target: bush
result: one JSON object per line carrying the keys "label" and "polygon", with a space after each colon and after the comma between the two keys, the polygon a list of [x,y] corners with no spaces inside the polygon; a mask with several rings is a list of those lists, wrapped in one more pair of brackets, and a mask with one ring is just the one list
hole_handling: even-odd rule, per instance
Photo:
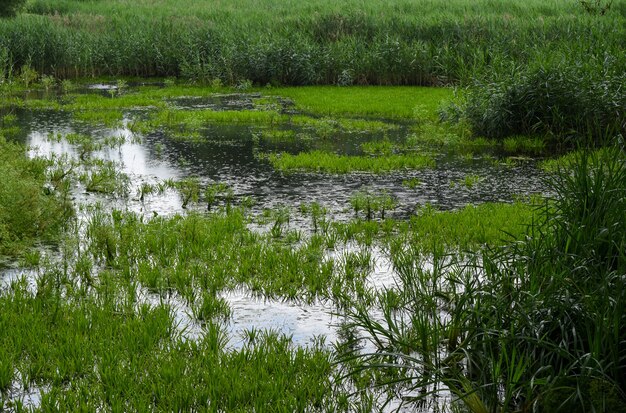
{"label": "bush", "polygon": [[478,82],[470,89],[462,111],[475,134],[493,138],[501,138],[521,134],[545,134],[554,136],[562,140],[573,137],[589,139],[595,144],[601,143],[602,138],[610,139],[620,134],[626,136],[626,90],[623,86],[626,82],[626,75],[621,71],[608,65],[560,63],[558,64],[544,64],[519,70],[515,73],[505,75],[495,74],[496,80]]}
{"label": "bush", "polygon": [[2,0],[0,3],[0,17],[11,17],[15,15],[25,4],[26,0]]}

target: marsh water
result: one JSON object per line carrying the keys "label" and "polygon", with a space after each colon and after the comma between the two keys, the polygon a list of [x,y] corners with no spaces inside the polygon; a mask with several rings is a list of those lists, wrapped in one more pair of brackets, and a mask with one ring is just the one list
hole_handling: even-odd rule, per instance
{"label": "marsh water", "polygon": [[[401,144],[412,134],[410,125],[382,119],[395,127],[383,131],[334,131],[332,136],[315,136],[301,126],[279,125],[280,130],[306,135],[306,139],[266,139],[263,134],[268,126],[233,123],[209,123],[203,126],[198,137],[188,140],[170,134],[164,129],[138,135],[132,131],[133,121],[147,117],[147,110],[128,108],[120,125],[113,127],[96,126],[76,120],[70,112],[46,109],[12,109],[19,131],[11,138],[29,146],[29,155],[82,160],[81,148],[62,137],[74,133],[90,136],[98,143],[112,137],[117,144],[100,147],[88,154],[89,159],[109,161],[128,178],[127,196],[89,192],[83,182],[75,181],[70,193],[81,220],[83,207],[98,204],[107,209],[129,210],[147,217],[183,214],[190,210],[206,211],[206,204],[196,203],[183,208],[181,194],[173,190],[139,196],[143,184],[157,185],[167,180],[177,181],[194,176],[201,184],[224,183],[233,189],[236,204],[246,197],[254,201],[250,210],[251,217],[262,217],[265,212],[280,208],[289,210],[288,229],[297,230],[306,235],[312,232],[311,218],[300,209],[301,205],[317,203],[327,210],[328,220],[349,221],[356,215],[349,201],[359,191],[391,194],[396,205],[386,216],[402,220],[411,217],[420,206],[431,205],[444,211],[487,202],[511,202],[520,196],[543,193],[542,174],[532,159],[520,159],[504,164],[504,155],[492,150],[459,155],[442,150],[434,153],[435,167],[378,174],[359,172],[340,174],[301,172],[285,173],[274,168],[265,155],[284,152],[294,154],[310,150],[322,150],[344,155],[363,155],[363,143],[385,140]],[[230,308],[230,316],[222,323],[228,338],[227,348],[237,350],[245,346],[246,332],[265,330],[288,335],[296,347],[323,343],[329,346],[341,341],[343,318],[333,302],[321,300],[305,301],[264,297],[242,286],[234,290],[220,292],[220,297]],[[371,261],[367,278],[367,287],[377,290],[395,288],[398,280],[388,253],[379,245],[366,247],[353,243],[326,251],[326,258],[340,261],[344,255],[366,249]],[[179,333],[186,340],[196,340],[204,334],[203,324],[194,318],[192,309],[178,293],[157,294],[138,286],[137,297],[139,303],[170,306]],[[259,94],[234,94],[209,97],[170,99],[169,108],[183,111],[206,110],[258,110],[253,101]],[[25,276],[31,288],[36,289],[37,271],[14,266],[0,270],[0,290],[8,287],[12,281]],[[38,407],[44,387],[23,388],[17,377],[11,398],[22,401],[24,407]],[[110,85],[93,85],[80,92],[107,96],[114,87]],[[289,100],[278,98],[281,113],[297,113]],[[268,231],[267,224],[251,218],[249,226],[253,231]],[[45,255],[54,258],[55,250],[46,250]],[[392,409],[397,406],[393,400],[385,409]],[[365,351],[376,351],[366,343]]]}
{"label": "marsh water", "polygon": [[[149,133],[138,141],[128,127],[107,128],[90,126],[73,120],[70,113],[48,110],[16,110],[21,133],[17,138],[29,146],[31,156],[79,156],[76,147],[62,140],[56,141],[48,138],[55,134],[81,133],[102,139],[109,137],[125,137],[117,147],[100,149],[91,155],[95,158],[112,161],[130,178],[129,196],[120,198],[89,193],[79,183],[73,190],[73,200],[78,205],[100,203],[111,208],[127,209],[150,216],[183,213],[180,195],[174,191],[139,199],[137,192],[142,183],[156,184],[164,180],[197,177],[202,183],[219,182],[228,184],[239,198],[246,196],[254,199],[253,214],[279,207],[288,207],[291,215],[289,227],[310,232],[310,219],[298,214],[298,205],[316,202],[326,208],[332,220],[348,220],[355,215],[350,206],[350,196],[364,188],[375,193],[386,191],[394,196],[397,206],[390,214],[398,219],[408,217],[420,206],[429,204],[443,210],[460,208],[470,203],[495,202],[509,202],[518,196],[542,192],[541,173],[529,159],[506,168],[480,156],[455,157],[442,153],[436,155],[436,167],[413,171],[394,172],[385,174],[353,173],[339,175],[301,172],[287,174],[276,170],[259,154],[277,152],[295,153],[313,147],[344,154],[359,154],[361,143],[383,138],[383,133],[344,133],[331,140],[270,142],[257,138],[261,127],[235,124],[210,124],[202,130],[202,140],[191,142],[173,138],[162,132]],[[328,343],[335,339],[337,320],[332,317],[333,307],[323,303],[307,305],[257,297],[244,290],[223,295],[233,310],[228,329],[232,337],[231,344],[236,347],[241,333],[249,328],[272,329],[291,335],[295,344],[306,345],[323,335]],[[171,101],[174,107],[187,110],[202,109],[225,110],[252,109],[248,94],[220,96],[215,98],[188,98]],[[373,248],[372,257],[374,266],[368,278],[374,288],[393,287],[395,280],[392,265],[379,249]],[[178,326],[192,338],[198,328],[185,305],[172,298],[170,304],[176,310]],[[400,125],[397,129],[384,133],[386,139],[404,140],[408,133],[406,126]],[[468,186],[461,183],[465,176],[481,177],[475,185]],[[106,85],[95,85],[86,89],[85,93],[102,93]],[[4,285],[20,271],[13,269],[2,276]],[[125,114],[124,125],[141,112],[129,110]],[[404,183],[412,180],[420,183],[409,188]],[[285,101],[283,111],[291,110],[289,103]],[[145,293],[145,301],[157,299]]]}
{"label": "marsh water", "polygon": [[[28,145],[32,156],[79,156],[76,147],[62,140],[58,141],[48,139],[51,134],[81,133],[100,138],[124,136],[124,142],[115,147],[98,150],[90,156],[115,162],[130,179],[129,197],[120,198],[87,192],[80,183],[72,190],[75,204],[91,204],[99,202],[108,207],[127,209],[150,216],[183,213],[180,195],[174,191],[148,196],[141,201],[137,193],[142,183],[156,184],[164,180],[197,177],[202,183],[217,182],[226,183],[234,190],[235,198],[250,197],[255,201],[251,214],[261,214],[264,210],[287,206],[291,214],[289,227],[310,232],[310,219],[298,213],[298,205],[317,202],[326,208],[333,220],[349,220],[355,215],[350,206],[350,197],[357,191],[366,189],[376,193],[386,191],[395,197],[398,206],[390,213],[393,217],[403,219],[414,213],[417,207],[428,204],[443,210],[457,209],[471,203],[494,202],[510,202],[518,196],[542,192],[541,173],[532,160],[525,160],[505,167],[483,157],[470,154],[462,157],[442,153],[436,154],[436,167],[383,174],[353,173],[339,175],[301,172],[287,174],[276,170],[259,154],[277,152],[297,153],[310,148],[321,148],[342,154],[360,154],[362,143],[382,138],[401,141],[410,133],[404,124],[392,131],[372,133],[364,132],[343,133],[328,140],[271,142],[259,138],[260,127],[237,124],[209,124],[202,131],[202,140],[189,141],[174,139],[163,132],[150,133],[137,140],[127,126],[111,128],[89,126],[72,120],[71,114],[60,111],[23,109],[15,112],[22,130],[17,139]],[[223,294],[233,313],[228,325],[231,345],[236,348],[241,340],[242,332],[248,329],[271,329],[291,335],[295,344],[306,345],[323,336],[328,343],[336,339],[339,320],[332,316],[333,307],[325,302],[306,304],[258,297],[243,289]],[[171,105],[181,110],[211,109],[216,110],[253,109],[246,94],[205,98],[172,100]],[[395,282],[393,267],[381,249],[372,248],[373,269],[369,277],[371,285],[376,288],[392,287]],[[169,303],[176,312],[178,327],[191,337],[200,333],[184,304],[172,297]],[[134,117],[142,116],[141,111],[129,109],[125,114],[124,125],[128,125]],[[94,85],[84,93],[102,93],[107,90],[106,85]],[[476,176],[481,179],[474,185],[462,185],[466,176]],[[2,276],[4,285],[20,271],[12,269]],[[402,184],[410,179],[420,184],[412,187]],[[147,301],[161,299],[146,293],[143,298]],[[292,110],[287,101],[282,110]],[[205,206],[197,205],[191,208],[202,210]]]}

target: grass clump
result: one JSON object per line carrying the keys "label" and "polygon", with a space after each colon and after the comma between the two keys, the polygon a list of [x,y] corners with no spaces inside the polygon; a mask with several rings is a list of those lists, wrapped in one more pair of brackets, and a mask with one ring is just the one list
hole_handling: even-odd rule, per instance
{"label": "grass clump", "polygon": [[58,239],[66,220],[71,212],[71,207],[67,204],[63,193],[57,193],[52,186],[48,185],[47,175],[48,161],[43,159],[27,159],[25,148],[17,144],[8,142],[0,136],[0,195],[0,256],[14,257],[39,240],[45,240],[49,241]]}
{"label": "grass clump", "polygon": [[274,88],[262,91],[263,93],[292,98],[297,108],[307,113],[332,117],[361,116],[405,120],[414,120],[415,107],[420,106],[425,108],[427,116],[434,116],[441,102],[452,97],[451,89],[415,87],[354,87],[346,88],[327,86],[323,87],[285,88]]}
{"label": "grass clump", "polygon": [[293,155],[288,153],[272,154],[267,155],[269,161],[275,168],[285,172],[298,171],[317,172],[341,174],[356,172],[363,172],[382,173],[407,169],[420,169],[432,167],[436,164],[432,156],[424,155],[394,154],[380,157],[339,155],[333,153],[318,151],[313,151]]}
{"label": "grass clump", "polygon": [[374,194],[371,190],[365,190],[363,191],[359,191],[353,194],[350,198],[350,204],[356,215],[358,216],[362,211],[368,221],[372,219],[375,213],[380,212],[380,217],[383,221],[385,218],[385,213],[393,210],[396,205],[396,200],[388,192],[384,191],[381,193]]}
{"label": "grass clump", "polygon": [[626,82],[621,64],[610,61],[601,63],[590,62],[584,64],[568,61],[555,63],[550,62],[537,64],[510,74],[497,74],[494,79],[479,83],[469,91],[463,111],[464,116],[475,134],[500,139],[514,135],[548,135],[556,137],[562,142],[572,138],[575,142],[599,145],[607,143],[602,141],[625,133],[626,121],[626,93],[622,85]]}
{"label": "grass clump", "polygon": [[120,171],[115,163],[107,161],[94,160],[88,169],[79,176],[79,181],[85,185],[85,190],[88,192],[110,195],[114,195],[118,197],[127,197],[129,193],[130,179],[127,175]]}
{"label": "grass clump", "polygon": [[[566,170],[571,170],[576,165],[577,159],[579,159],[581,155],[585,153],[585,150],[577,150],[565,154],[556,158],[544,160],[540,162],[539,166],[544,172],[555,173]],[[599,149],[593,150],[593,156],[592,161],[602,163],[608,160],[612,157],[613,151],[611,148],[601,148]]]}
{"label": "grass clump", "polygon": [[408,230],[404,232],[409,236],[400,242],[422,251],[426,252],[435,245],[444,250],[450,248],[462,251],[488,245],[492,246],[504,244],[513,235],[519,236],[525,232],[526,228],[533,220],[538,218],[534,212],[536,208],[531,202],[517,201],[511,204],[497,203],[488,203],[477,205],[469,205],[456,211],[440,211],[429,205],[421,207],[416,211],[416,215],[410,219]]}
{"label": "grass clump", "polygon": [[123,273],[135,274],[142,284],[156,292],[176,291],[191,302],[195,302],[199,292],[214,292],[243,286],[268,297],[277,296],[306,300],[325,295],[333,279],[334,264],[332,260],[324,261],[322,251],[323,246],[313,241],[303,243],[297,248],[282,242],[286,234],[284,221],[279,221],[280,229],[260,236],[246,228],[247,221],[241,208],[230,208],[226,205],[224,210],[203,216],[196,214],[165,219],[155,218],[144,224],[136,215],[116,212],[110,216],[100,212],[92,216],[88,229],[90,245],[88,249],[96,262],[108,265]]}

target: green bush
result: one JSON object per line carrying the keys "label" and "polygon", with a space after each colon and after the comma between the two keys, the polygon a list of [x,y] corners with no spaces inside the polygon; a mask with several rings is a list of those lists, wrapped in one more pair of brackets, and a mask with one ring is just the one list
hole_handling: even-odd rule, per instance
{"label": "green bush", "polygon": [[624,411],[626,404],[626,256],[626,168],[623,151],[617,149],[599,159],[596,152],[578,154],[573,165],[548,178],[554,198],[539,209],[541,217],[530,226],[526,235],[503,247],[491,249],[460,261],[434,252],[432,270],[420,267],[424,256],[409,242],[392,252],[392,261],[399,276],[398,298],[391,301],[379,296],[382,317],[373,319],[372,312],[357,307],[351,315],[353,326],[366,330],[379,352],[360,356],[357,368],[370,367],[381,373],[394,369],[391,381],[413,395],[421,391],[420,400],[441,388],[451,391],[470,411],[569,412],[600,411]]}
{"label": "green bush", "polygon": [[606,138],[610,139],[620,134],[626,137],[626,90],[623,86],[626,82],[626,76],[618,65],[605,62],[601,64],[583,64],[579,62],[563,62],[555,64],[548,63],[526,68],[507,74],[496,73],[493,80],[481,81],[470,88],[462,114],[467,120],[475,134],[492,138],[501,138],[522,134],[539,134],[555,136],[560,139],[572,137],[590,139],[595,144]]}

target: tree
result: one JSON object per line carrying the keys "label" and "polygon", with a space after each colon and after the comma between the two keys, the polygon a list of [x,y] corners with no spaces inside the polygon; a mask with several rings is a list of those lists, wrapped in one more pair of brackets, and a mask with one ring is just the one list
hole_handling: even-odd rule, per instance
{"label": "tree", "polygon": [[0,17],[11,17],[15,15],[24,4],[25,4],[26,0],[0,0]]}

